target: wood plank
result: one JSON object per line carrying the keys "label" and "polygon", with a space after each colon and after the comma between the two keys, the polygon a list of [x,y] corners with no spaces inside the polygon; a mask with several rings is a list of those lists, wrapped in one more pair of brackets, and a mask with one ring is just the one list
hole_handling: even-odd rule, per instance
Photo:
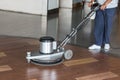
{"label": "wood plank", "polygon": [[13,69],[9,66],[7,65],[4,65],[0,66],[0,72],[9,71]]}
{"label": "wood plank", "polygon": [[78,65],[82,64],[86,64],[91,63],[99,61],[94,58],[83,58],[85,59],[80,59],[74,60],[66,61],[63,63],[64,65],[69,67],[70,66]]}
{"label": "wood plank", "polygon": [[4,52],[0,52],[0,58],[6,56],[7,56]]}
{"label": "wood plank", "polygon": [[118,77],[118,75],[114,73],[110,72],[106,72],[102,73],[94,74],[90,75],[76,78],[76,80],[101,80],[113,78]]}

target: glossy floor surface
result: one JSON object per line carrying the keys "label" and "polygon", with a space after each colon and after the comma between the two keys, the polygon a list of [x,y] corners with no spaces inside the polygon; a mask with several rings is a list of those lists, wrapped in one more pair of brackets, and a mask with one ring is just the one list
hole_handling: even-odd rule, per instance
{"label": "glossy floor surface", "polygon": [[67,34],[71,32],[72,28],[74,28],[79,24],[82,19],[90,10],[85,4],[84,7],[79,8],[69,9],[63,8],[59,9],[59,13],[50,14],[47,16],[41,16],[24,14],[9,12],[4,11],[0,11],[0,18],[1,16],[0,23],[1,24],[0,31],[0,80],[120,80],[120,63],[119,65],[120,59],[120,26],[119,22],[120,17],[119,8],[118,6],[116,17],[115,15],[115,20],[111,36],[111,48],[109,51],[105,51],[102,49],[101,51],[97,50],[93,50],[91,51],[86,48],[91,45],[94,41],[92,33],[94,20],[92,19],[89,21],[87,25],[83,26],[83,27],[70,41],[65,47],[66,50],[71,49],[72,50],[74,54],[71,60],[66,60],[62,63],[58,65],[52,66],[47,66],[37,65],[30,63],[28,65],[26,58],[26,52],[31,51],[38,51],[39,49],[39,37],[46,35],[52,36],[53,37],[58,41],[62,41],[65,37]]}

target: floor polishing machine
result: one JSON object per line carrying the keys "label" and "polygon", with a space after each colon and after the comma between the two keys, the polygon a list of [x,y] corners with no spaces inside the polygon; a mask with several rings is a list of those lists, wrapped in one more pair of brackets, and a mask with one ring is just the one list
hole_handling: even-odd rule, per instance
{"label": "floor polishing machine", "polygon": [[39,51],[33,52],[27,52],[27,54],[26,58],[29,64],[31,62],[35,64],[42,65],[49,65],[47,66],[51,65],[54,65],[62,63],[64,59],[65,61],[65,59],[67,60],[71,59],[73,57],[73,53],[72,50],[65,50],[64,47],[73,36],[77,34],[77,32],[81,29],[84,24],[85,24],[90,20],[91,16],[93,16],[95,14],[96,10],[97,10],[101,7],[100,6],[98,3],[94,3],[91,8],[91,10],[86,17],[83,18],[83,19],[76,28],[73,29],[65,38],[59,45],[57,45],[57,41],[55,41],[55,39],[49,36],[47,36],[41,37],[39,41],[40,41],[40,47]]}

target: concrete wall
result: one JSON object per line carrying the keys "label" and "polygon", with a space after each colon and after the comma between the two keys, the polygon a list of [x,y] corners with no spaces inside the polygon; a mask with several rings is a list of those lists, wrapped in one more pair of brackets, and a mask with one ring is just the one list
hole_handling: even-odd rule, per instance
{"label": "concrete wall", "polygon": [[60,7],[63,8],[72,8],[73,0],[59,0],[60,4]]}
{"label": "concrete wall", "polygon": [[79,3],[83,1],[84,0],[73,0],[73,3]]}
{"label": "concrete wall", "polygon": [[48,0],[48,10],[59,8],[59,0]]}
{"label": "concrete wall", "polygon": [[80,0],[0,0],[0,9],[5,10],[14,11],[27,13],[36,14],[43,15],[47,15],[48,10],[49,10],[61,7],[68,8],[72,8],[72,4],[75,3],[82,1]]}
{"label": "concrete wall", "polygon": [[14,11],[28,13],[37,14],[41,14],[46,15],[47,13],[47,0],[0,0],[0,9]]}
{"label": "concrete wall", "polygon": [[59,0],[60,2],[60,7],[63,8],[72,8],[74,3],[79,3],[83,1],[84,0]]}

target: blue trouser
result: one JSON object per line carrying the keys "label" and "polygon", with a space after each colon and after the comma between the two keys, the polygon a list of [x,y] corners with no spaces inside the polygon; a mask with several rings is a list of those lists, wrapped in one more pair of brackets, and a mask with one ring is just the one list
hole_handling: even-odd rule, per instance
{"label": "blue trouser", "polygon": [[95,22],[94,31],[95,43],[96,45],[100,45],[101,46],[103,44],[109,44],[110,42],[110,36],[113,23],[113,19],[116,11],[116,8],[109,8],[111,9],[100,10],[96,11],[96,15]]}

